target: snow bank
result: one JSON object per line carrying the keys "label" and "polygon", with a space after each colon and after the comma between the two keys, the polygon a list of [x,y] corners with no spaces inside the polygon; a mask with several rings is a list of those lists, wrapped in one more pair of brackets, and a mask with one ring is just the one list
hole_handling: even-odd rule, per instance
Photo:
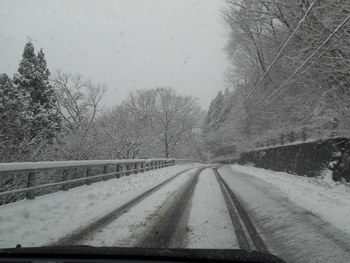
{"label": "snow bank", "polygon": [[24,200],[14,203],[6,205],[0,207],[0,248],[15,247],[17,243],[26,246],[41,246],[54,242],[75,230],[90,223],[106,214],[147,190],[164,181],[179,172],[191,167],[199,166],[192,164],[178,165],[119,178],[98,182],[88,186],[86,185],[72,189],[66,192],[57,192],[47,195],[39,197],[33,200]]}
{"label": "snow bank", "polygon": [[350,226],[349,222],[350,214],[350,187],[333,181],[331,177],[331,172],[326,170],[323,173],[322,177],[311,178],[294,175],[283,172],[277,172],[249,166],[232,165],[231,168],[235,171],[246,173],[255,177],[263,180],[277,187],[293,202],[319,216],[324,220],[330,223],[345,232],[350,233]]}

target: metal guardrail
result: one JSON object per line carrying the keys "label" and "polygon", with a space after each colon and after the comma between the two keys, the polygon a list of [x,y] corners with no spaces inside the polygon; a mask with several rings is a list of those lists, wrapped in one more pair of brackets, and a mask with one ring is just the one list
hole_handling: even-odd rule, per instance
{"label": "metal guardrail", "polygon": [[[96,160],[74,161],[60,161],[38,162],[3,163],[0,163],[0,176],[16,173],[27,173],[27,184],[25,188],[17,189],[1,192],[0,193],[0,197],[15,194],[26,193],[26,199],[35,199],[35,191],[55,186],[62,186],[61,190],[69,190],[71,183],[84,182],[88,185],[92,184],[97,179],[102,178],[104,181],[112,178],[119,178],[124,175],[136,174],[136,173],[165,167],[173,165],[176,163],[175,159],[126,159],[124,160]],[[63,181],[45,184],[36,185],[36,174],[43,171],[57,171],[62,170]],[[73,179],[69,179],[69,171],[73,169],[81,169],[81,168],[85,169],[86,176],[83,178]],[[103,171],[102,174],[93,175],[93,168],[97,167],[102,167]]]}

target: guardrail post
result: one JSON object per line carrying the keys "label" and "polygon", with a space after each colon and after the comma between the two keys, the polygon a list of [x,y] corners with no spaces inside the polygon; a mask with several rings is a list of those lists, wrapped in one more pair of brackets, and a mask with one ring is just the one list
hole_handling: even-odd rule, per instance
{"label": "guardrail post", "polygon": [[[86,170],[86,178],[93,176],[92,175],[92,168],[90,167],[89,166]],[[91,179],[86,181],[86,185],[91,185],[92,183]]]}
{"label": "guardrail post", "polygon": [[138,173],[137,168],[138,170],[138,163],[134,163],[134,171],[135,169],[134,174],[137,174]]}
{"label": "guardrail post", "polygon": [[[107,174],[108,172],[108,166],[104,166],[103,169],[103,174]],[[103,177],[103,181],[105,181],[109,179],[107,177]]]}
{"label": "guardrail post", "polygon": [[130,164],[125,164],[125,175],[128,176],[130,175],[130,171],[129,173],[130,168]]}
{"label": "guardrail post", "polygon": [[[63,181],[68,181],[69,179],[69,171],[66,169],[62,171],[63,179]],[[70,184],[65,184],[63,185],[62,186],[62,190],[64,191],[68,191],[70,187]]]}
{"label": "guardrail post", "polygon": [[118,173],[122,170],[122,165],[118,165],[120,164],[116,165],[116,175],[115,176],[116,178],[120,178],[121,174]]}
{"label": "guardrail post", "polygon": [[144,163],[142,162],[140,163],[141,173],[144,172]]}
{"label": "guardrail post", "polygon": [[[28,175],[27,187],[31,187],[35,186],[36,177],[34,172],[30,172]],[[26,194],[26,198],[29,199],[35,199],[35,191],[28,191]]]}

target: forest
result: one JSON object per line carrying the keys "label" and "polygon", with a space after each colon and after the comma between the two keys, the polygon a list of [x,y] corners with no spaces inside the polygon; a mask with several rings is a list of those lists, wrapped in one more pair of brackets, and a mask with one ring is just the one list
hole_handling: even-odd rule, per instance
{"label": "forest", "polygon": [[348,136],[350,126],[350,95],[349,91],[350,69],[350,39],[349,24],[350,2],[346,0],[303,0],[299,1],[227,0],[226,6],[222,11],[222,17],[227,28],[228,36],[226,52],[231,65],[225,74],[226,90],[220,91],[212,101],[202,126],[205,145],[212,158],[219,158],[223,156],[232,157],[240,152],[258,148],[284,144],[298,141],[315,140],[338,136]]}
{"label": "forest", "polygon": [[188,157],[200,155],[199,147],[194,147],[198,144],[200,121],[204,115],[196,98],[177,94],[175,90],[169,87],[158,87],[146,90],[141,89],[129,95],[121,104],[108,109],[104,108],[101,102],[105,94],[107,88],[104,84],[95,83],[77,74],[66,73],[59,70],[52,75],[47,67],[44,53],[42,49],[36,54],[32,43],[28,42],[25,47],[17,73],[11,78],[5,74],[0,75],[0,117],[1,121],[0,132],[0,162],[58,160],[122,159],[165,157]]}

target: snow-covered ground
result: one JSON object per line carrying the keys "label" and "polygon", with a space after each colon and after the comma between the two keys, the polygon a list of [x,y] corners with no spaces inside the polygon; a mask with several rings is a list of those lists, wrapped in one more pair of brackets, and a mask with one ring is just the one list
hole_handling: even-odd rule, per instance
{"label": "snow-covered ground", "polygon": [[[226,205],[218,183],[212,169],[205,169],[200,173],[198,182],[196,186],[192,201],[189,218],[187,224],[179,227],[187,229],[186,233],[186,237],[183,244],[189,248],[238,248],[238,244]],[[176,198],[178,192],[185,184],[196,170],[191,170],[179,176],[175,180],[163,187],[108,225],[84,241],[82,244],[96,246],[136,246],[140,240],[143,240],[157,221],[162,219],[163,214]],[[185,211],[179,211],[179,213],[185,213]]]}
{"label": "snow-covered ground", "polygon": [[322,180],[300,177],[284,173],[274,172],[252,167],[245,167],[244,166],[225,166],[217,169],[232,190],[237,195],[266,244],[270,252],[282,258],[287,262],[318,262],[342,262],[346,263],[350,262],[350,236],[347,232],[349,227],[345,222],[349,222],[348,190],[343,186],[333,185],[326,180]]}
{"label": "snow-covered ground", "polygon": [[[323,178],[308,178],[246,166],[221,166],[218,171],[241,202],[270,251],[288,262],[350,262],[350,192],[347,186],[333,182],[327,172]],[[39,197],[34,200],[25,200],[0,207],[0,247],[13,247],[19,243],[23,246],[40,246],[50,244],[102,217],[144,192],[173,176],[178,172],[201,165],[187,164],[170,167],[97,183],[72,189],[66,192],[59,192]],[[178,226],[185,231],[182,244],[189,248],[238,248],[237,240],[221,189],[212,170],[208,168],[201,172],[192,197],[185,211],[178,211],[185,214]],[[115,220],[86,238],[81,244],[97,246],[135,246],[156,228],[170,208],[174,208],[178,196],[198,169],[193,169],[182,174],[131,208]]]}
{"label": "snow-covered ground", "polygon": [[263,180],[277,187],[293,202],[319,216],[340,229],[350,234],[350,187],[343,184],[334,182],[331,177],[330,171],[325,170],[323,178],[311,178],[294,175],[283,172],[277,172],[249,166],[232,165],[231,168],[235,171],[243,172]]}
{"label": "snow-covered ground", "polygon": [[212,169],[205,169],[200,175],[198,183],[197,183],[192,201],[192,205],[189,218],[188,225],[187,247],[190,248],[239,248],[231,220],[224,198],[217,180]]}
{"label": "snow-covered ground", "polygon": [[39,197],[33,200],[24,200],[14,203],[6,205],[0,207],[0,247],[14,247],[18,244],[25,246],[40,246],[52,243],[65,236],[75,230],[92,222],[125,203],[140,194],[171,177],[177,173],[191,167],[200,166],[192,164],[187,164],[183,165],[178,165],[119,178],[106,181],[102,181],[88,186],[83,186],[72,189],[66,192],[58,192]]}

